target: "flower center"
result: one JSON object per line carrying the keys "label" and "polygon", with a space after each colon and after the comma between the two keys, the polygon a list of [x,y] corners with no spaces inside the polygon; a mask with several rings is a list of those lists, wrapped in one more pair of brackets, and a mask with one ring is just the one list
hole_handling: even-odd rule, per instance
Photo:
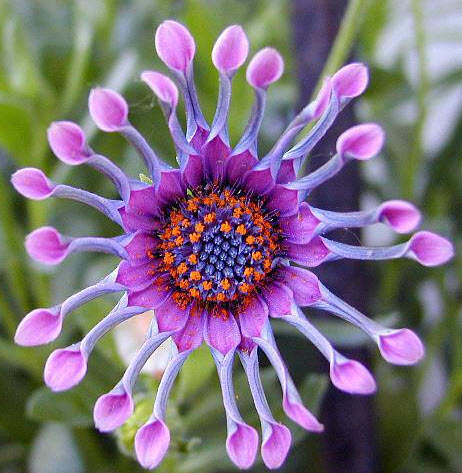
{"label": "flower center", "polygon": [[180,200],[165,216],[164,224],[158,235],[161,240],[159,256],[161,260],[159,270],[168,276],[174,289],[173,298],[182,308],[195,301],[204,306],[223,306],[242,303],[246,297],[262,285],[273,269],[275,259],[281,254],[282,233],[277,224],[274,213],[265,212],[263,200],[253,200],[249,195],[227,188],[222,189],[207,185],[205,188],[188,191],[188,197]]}

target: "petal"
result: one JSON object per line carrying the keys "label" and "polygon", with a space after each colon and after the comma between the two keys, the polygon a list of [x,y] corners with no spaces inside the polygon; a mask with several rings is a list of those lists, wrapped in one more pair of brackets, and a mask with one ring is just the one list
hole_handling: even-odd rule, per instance
{"label": "petal", "polygon": [[151,232],[160,229],[160,224],[159,220],[155,217],[142,215],[131,212],[127,212],[125,208],[120,208],[119,211],[122,221],[124,229],[128,232],[137,232],[135,231]]}
{"label": "petal", "polygon": [[44,371],[44,379],[47,386],[53,391],[62,391],[67,390],[75,386],[82,380],[86,373],[87,367],[87,362],[80,350],[73,348],[57,349],[50,355],[46,363]]}
{"label": "petal", "polygon": [[63,162],[70,165],[78,165],[84,162],[88,159],[89,155],[86,145],[85,135],[82,129],[75,123],[67,121],[61,121],[57,122],[53,122],[47,130],[48,142],[54,154]]}
{"label": "petal", "polygon": [[158,197],[160,202],[164,204],[171,204],[179,198],[185,196],[185,192],[184,185],[182,180],[181,171],[178,169],[171,170],[162,172],[159,186],[158,191]]}
{"label": "petal", "polygon": [[231,460],[241,469],[247,469],[251,467],[254,462],[258,448],[258,435],[255,429],[252,427],[243,423],[235,423],[236,429],[232,434],[228,436],[226,443],[226,449]]}
{"label": "petal", "polygon": [[203,311],[198,311],[194,308],[192,308],[188,318],[186,324],[182,330],[172,335],[172,337],[180,352],[197,349],[202,343],[203,339],[203,329],[205,317]]}
{"label": "petal", "polygon": [[263,195],[268,193],[274,188],[275,184],[274,180],[272,176],[269,168],[258,170],[252,170],[245,174],[244,179],[244,188],[250,191],[253,191],[255,195]]}
{"label": "petal", "polygon": [[60,334],[62,327],[62,319],[59,306],[54,308],[46,309],[36,309],[28,313],[22,320],[18,326],[15,336],[15,343],[22,346],[35,346],[48,343],[56,339]]}
{"label": "petal", "polygon": [[204,337],[208,345],[217,349],[221,354],[225,355],[231,350],[238,346],[241,340],[241,334],[237,323],[233,315],[223,310],[220,312],[216,311],[216,312],[207,314],[207,317]]}
{"label": "petal", "polygon": [[287,254],[290,259],[299,264],[309,267],[315,267],[327,260],[331,253],[320,238],[316,237],[310,241],[310,243],[304,245],[292,244],[290,243],[286,246],[288,247]]}
{"label": "petal", "polygon": [[189,31],[181,24],[175,21],[167,20],[162,23],[158,28],[155,35],[155,47],[158,55],[163,62],[170,68],[185,72],[195,55],[195,45],[194,40]]}
{"label": "petal", "polygon": [[184,181],[188,186],[193,188],[198,186],[202,184],[204,177],[204,170],[203,157],[196,155],[192,155],[187,158],[187,162],[182,172],[182,176]]}
{"label": "petal", "polygon": [[213,140],[208,143],[206,143],[202,150],[202,153],[205,159],[206,169],[211,179],[215,180],[218,179],[223,179],[225,175],[225,171],[230,152],[230,148],[223,142],[220,136],[216,136]]}
{"label": "petal", "polygon": [[98,398],[94,407],[93,415],[96,428],[101,432],[109,432],[114,430],[124,424],[127,419],[131,416],[134,410],[134,404],[131,395],[122,389],[115,388],[114,390],[109,393],[105,394]]}
{"label": "petal", "polygon": [[379,210],[379,219],[390,226],[394,230],[399,233],[407,233],[415,229],[418,225],[421,219],[420,211],[411,203],[399,200],[391,200],[380,205]]}
{"label": "petal", "polygon": [[330,376],[333,383],[340,390],[353,394],[370,394],[376,392],[376,384],[374,379],[370,372],[360,363],[354,360],[343,359],[343,356],[342,359],[336,360],[331,365],[330,372]]}
{"label": "petal", "polygon": [[242,66],[246,59],[249,51],[249,43],[245,33],[241,26],[237,25],[233,25],[225,29],[218,38],[212,50],[212,62],[219,71],[226,72],[231,72]]}
{"label": "petal", "polygon": [[279,317],[293,313],[292,312],[292,307],[294,300],[294,295],[292,290],[288,287],[282,284],[275,282],[273,282],[262,289],[262,294],[268,306],[269,314],[273,317]]}
{"label": "petal", "polygon": [[242,335],[249,338],[254,337],[260,337],[262,329],[268,317],[268,308],[264,301],[259,297],[253,297],[247,304],[244,309],[239,312],[238,316],[240,323]]}
{"label": "petal", "polygon": [[431,267],[443,264],[450,260],[454,255],[454,248],[451,242],[444,238],[434,233],[426,231],[422,231],[413,235],[409,242],[408,251],[412,257],[418,261],[422,265]]}
{"label": "petal", "polygon": [[284,68],[284,63],[282,58],[278,51],[272,48],[268,47],[257,52],[250,62],[246,72],[246,77],[249,84],[254,87],[261,88],[266,88],[271,84],[277,81],[282,75]]}
{"label": "petal", "polygon": [[306,202],[302,202],[300,206],[297,214],[287,218],[281,218],[279,221],[281,228],[286,235],[287,240],[293,243],[302,244],[308,244],[311,240],[315,229],[320,222],[312,213],[309,206]]}
{"label": "petal", "polygon": [[175,331],[181,330],[185,325],[188,319],[189,313],[189,308],[185,309],[180,308],[173,298],[169,297],[156,309],[155,314],[159,329],[160,332]]}
{"label": "petal", "polygon": [[296,159],[289,159],[287,160],[282,160],[280,167],[278,171],[277,178],[276,180],[278,184],[285,184],[296,180],[297,172],[295,167]]}
{"label": "petal", "polygon": [[261,452],[263,460],[266,466],[271,469],[277,469],[284,463],[291,445],[291,434],[288,428],[281,424],[271,424],[271,434],[262,442]]}
{"label": "petal", "polygon": [[152,252],[156,250],[159,240],[151,234],[147,233],[137,233],[125,247],[125,249],[129,256],[129,260],[131,265],[141,265],[149,263],[152,259]]}
{"label": "petal", "polygon": [[156,218],[158,215],[158,196],[153,186],[146,186],[142,188],[132,190],[130,194],[130,199],[126,211],[137,216],[148,218]]}
{"label": "petal", "polygon": [[367,86],[369,80],[367,67],[361,63],[354,63],[344,66],[332,77],[333,87],[336,93],[340,97],[353,98],[363,93]]}
{"label": "petal", "polygon": [[174,82],[168,77],[156,71],[144,71],[141,75],[141,79],[145,82],[159,99],[161,101],[170,104],[174,109],[177,105],[178,101],[178,90]]}
{"label": "petal", "polygon": [[158,278],[150,285],[144,289],[139,291],[133,292],[129,292],[128,297],[128,304],[131,306],[138,306],[143,307],[154,310],[158,308],[170,295],[170,293],[163,281],[162,278]]}
{"label": "petal", "polygon": [[369,124],[363,124],[352,127],[341,134],[337,141],[336,147],[337,151],[340,155],[349,157],[360,160],[367,160],[377,155],[383,147],[385,136],[383,129],[379,126],[370,122]]}
{"label": "petal", "polygon": [[133,266],[128,261],[123,261],[119,266],[116,282],[122,284],[132,291],[143,288],[156,277],[156,270],[159,264],[159,260],[152,260],[145,264]]}
{"label": "petal", "polygon": [[12,184],[16,190],[18,192],[25,197],[35,200],[43,200],[51,196],[54,188],[53,184],[41,170],[29,167],[27,168],[20,169],[13,174],[11,178]]}
{"label": "petal", "polygon": [[229,182],[233,183],[240,180],[244,174],[253,168],[259,161],[248,151],[244,151],[243,153],[233,156],[228,159],[226,165],[226,175]]}
{"label": "petal", "polygon": [[282,185],[277,184],[270,194],[266,207],[270,210],[276,211],[279,217],[287,217],[296,214],[298,210],[299,192],[293,189],[289,189]]}
{"label": "petal", "polygon": [[42,263],[50,265],[54,265],[58,264],[64,260],[68,253],[69,243],[65,243],[57,230],[52,227],[41,227],[27,235],[25,243],[26,250],[30,257]]}
{"label": "petal", "polygon": [[301,426],[305,429],[311,432],[324,432],[324,427],[316,418],[302,403],[292,399],[288,397],[283,397],[283,405],[284,411],[288,417]]}
{"label": "petal", "polygon": [[410,365],[418,362],[424,357],[424,348],[422,343],[417,335],[412,330],[403,328],[405,329],[388,330],[383,333],[378,335],[378,346],[382,355],[388,362],[399,365]]}
{"label": "petal", "polygon": [[279,270],[279,273],[282,277],[284,281],[293,291],[295,301],[298,306],[302,307],[311,305],[323,298],[322,297],[319,287],[319,282],[317,277],[311,272],[303,268],[291,267],[284,267]]}
{"label": "petal", "polygon": [[137,459],[144,468],[149,469],[153,469],[157,467],[164,457],[168,449],[170,442],[170,433],[168,428],[162,420],[155,420],[146,424],[137,431],[135,438],[135,448]]}
{"label": "petal", "polygon": [[89,99],[89,110],[93,120],[100,129],[107,132],[113,132],[119,130],[128,123],[128,106],[124,98],[119,94],[111,89],[103,88],[95,88],[90,92]]}

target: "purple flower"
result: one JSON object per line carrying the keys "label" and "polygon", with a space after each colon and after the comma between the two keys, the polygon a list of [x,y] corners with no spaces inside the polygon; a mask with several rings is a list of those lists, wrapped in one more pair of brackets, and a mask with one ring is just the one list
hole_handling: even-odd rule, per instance
{"label": "purple flower", "polygon": [[[382,150],[385,132],[377,124],[362,124],[346,130],[337,140],[336,153],[329,161],[307,176],[297,176],[307,155],[322,138],[342,109],[365,90],[368,80],[367,67],[358,63],[348,65],[326,80],[317,98],[295,117],[267,155],[259,158],[256,145],[269,86],[281,77],[284,65],[280,54],[272,48],[261,49],[247,66],[247,80],[256,94],[249,121],[237,145],[230,147],[227,125],[233,75],[246,60],[250,46],[241,26],[230,26],[219,37],[213,49],[212,60],[219,73],[220,85],[216,114],[210,127],[200,110],[193,78],[194,40],[186,28],[173,20],[160,24],[155,39],[157,53],[170,70],[179,88],[171,79],[156,71],[146,71],[140,76],[158,98],[175,144],[179,169],[174,169],[162,162],[130,122],[127,103],[117,92],[99,87],[90,91],[89,108],[94,122],[103,131],[121,133],[137,151],[148,169],[152,185],[128,176],[113,163],[90,148],[80,127],[72,122],[53,122],[48,131],[49,144],[58,158],[69,165],[88,164],[104,174],[114,183],[121,200],[111,200],[86,191],[53,182],[36,168],[19,169],[12,177],[13,186],[23,195],[39,201],[53,196],[75,200],[95,207],[121,227],[122,236],[111,238],[62,236],[53,227],[38,228],[25,239],[29,256],[45,264],[58,264],[70,254],[82,251],[99,251],[119,256],[122,261],[114,272],[96,284],[77,293],[55,307],[32,310],[17,327],[16,343],[27,346],[44,344],[58,338],[65,316],[81,305],[106,293],[124,292],[120,302],[80,342],[52,353],[45,366],[45,382],[54,392],[72,388],[85,376],[88,359],[97,341],[114,326],[150,309],[156,313],[147,337],[118,384],[96,402],[94,413],[96,426],[105,433],[122,425],[134,410],[133,389],[139,373],[151,355],[169,337],[178,349],[162,376],[151,417],[136,435],[135,448],[140,463],[147,468],[156,468],[168,450],[171,435],[165,421],[166,405],[174,380],[189,354],[204,342],[210,347],[221,385],[228,432],[226,447],[230,458],[240,469],[252,466],[258,449],[258,433],[241,418],[233,392],[232,367],[236,353],[242,361],[261,423],[262,435],[261,455],[268,468],[277,468],[284,462],[292,441],[290,431],[272,417],[259,375],[258,350],[263,351],[276,371],[282,389],[284,410],[288,417],[309,431],[321,432],[324,428],[302,402],[275,343],[269,318],[276,317],[296,327],[315,345],[330,364],[330,377],[336,387],[349,393],[370,394],[376,390],[375,379],[363,365],[340,354],[311,323],[301,308],[310,307],[325,310],[359,327],[376,342],[385,360],[400,365],[417,363],[425,353],[418,336],[408,329],[385,329],[331,293],[309,269],[329,261],[341,259],[384,260],[404,257],[414,259],[427,267],[445,263],[453,256],[453,247],[448,240],[427,231],[417,232],[407,242],[388,247],[368,248],[336,242],[325,236],[336,228],[357,228],[381,222],[401,234],[413,231],[420,221],[420,213],[412,204],[398,200],[388,201],[369,211],[341,213],[315,208],[305,201],[314,189],[339,172],[348,161],[371,159]],[[188,126],[184,134],[176,114],[179,90],[184,98]],[[293,146],[293,140],[312,121],[315,125]]]}

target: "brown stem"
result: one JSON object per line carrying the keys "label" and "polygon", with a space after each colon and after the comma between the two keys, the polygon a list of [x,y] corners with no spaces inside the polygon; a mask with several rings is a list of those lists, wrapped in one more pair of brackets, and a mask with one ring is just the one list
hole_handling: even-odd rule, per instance
{"label": "brown stem", "polygon": [[[375,433],[373,400],[371,397],[347,395],[331,387],[326,396],[322,407],[321,418],[327,430],[321,439],[324,465],[326,473],[373,473],[377,471],[377,449]],[[300,95],[299,109],[303,107],[310,98],[336,35],[347,4],[347,0],[292,0],[292,20],[297,76]],[[321,280],[338,295],[362,310],[366,310],[368,303],[366,295],[370,286],[367,275],[361,262],[349,261],[339,261],[320,268],[317,272]],[[330,210],[347,211],[358,209],[361,186],[358,163],[351,163],[344,171],[324,185],[311,196],[310,201],[313,205]],[[312,154],[308,168],[318,167],[328,158],[335,146],[335,141],[339,134],[355,122],[352,108],[348,107],[340,116],[329,132]],[[345,354],[368,365],[368,355],[365,349],[349,349]],[[336,238],[342,241],[353,243],[357,240],[357,234],[350,232],[337,232]]]}

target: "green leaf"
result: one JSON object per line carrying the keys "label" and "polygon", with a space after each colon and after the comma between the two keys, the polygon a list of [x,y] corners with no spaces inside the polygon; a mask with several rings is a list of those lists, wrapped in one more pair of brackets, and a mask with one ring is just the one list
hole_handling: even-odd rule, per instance
{"label": "green leaf", "polygon": [[78,389],[73,390],[63,393],[53,393],[48,388],[44,387],[35,391],[29,399],[27,403],[27,414],[31,419],[42,422],[45,421],[54,421],[76,426],[89,426],[93,424],[92,415],[92,403],[85,391]]}
{"label": "green leaf", "polygon": [[178,400],[186,400],[194,394],[206,383],[207,383],[215,367],[212,357],[207,346],[204,344],[192,353],[181,370],[178,383]]}

